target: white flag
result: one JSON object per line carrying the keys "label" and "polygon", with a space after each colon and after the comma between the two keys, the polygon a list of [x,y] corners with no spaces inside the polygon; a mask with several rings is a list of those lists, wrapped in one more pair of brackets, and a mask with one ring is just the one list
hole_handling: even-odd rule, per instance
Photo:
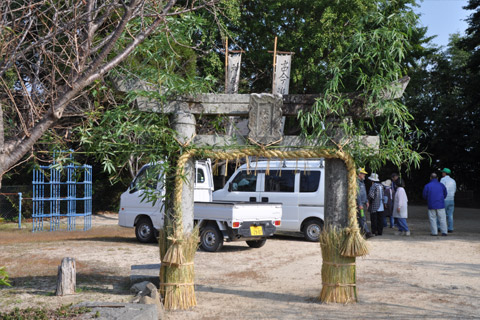
{"label": "white flag", "polygon": [[240,78],[241,56],[241,52],[240,54],[236,53],[231,54],[230,52],[228,56],[227,80],[227,88],[226,93],[231,94],[238,93],[239,82]]}
{"label": "white flag", "polygon": [[291,54],[277,54],[276,59],[275,76],[273,88],[274,88],[273,92],[274,94],[289,95],[290,68],[291,70]]}

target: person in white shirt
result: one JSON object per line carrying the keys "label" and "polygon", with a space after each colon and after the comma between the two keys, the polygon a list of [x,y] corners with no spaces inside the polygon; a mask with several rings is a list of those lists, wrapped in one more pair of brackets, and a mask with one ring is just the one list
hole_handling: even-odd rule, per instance
{"label": "person in white shirt", "polygon": [[455,180],[450,177],[451,170],[445,167],[442,171],[442,177],[440,181],[446,187],[447,191],[447,195],[445,199],[445,207],[447,222],[447,228],[449,233],[453,233],[453,224],[454,202],[454,198],[456,191],[456,184]]}
{"label": "person in white shirt", "polygon": [[410,236],[410,230],[407,223],[408,213],[408,199],[405,190],[405,185],[404,180],[399,178],[395,182],[397,189],[395,193],[394,205],[393,214],[394,218],[397,218],[398,228],[398,232],[395,232],[395,235],[401,235]]}

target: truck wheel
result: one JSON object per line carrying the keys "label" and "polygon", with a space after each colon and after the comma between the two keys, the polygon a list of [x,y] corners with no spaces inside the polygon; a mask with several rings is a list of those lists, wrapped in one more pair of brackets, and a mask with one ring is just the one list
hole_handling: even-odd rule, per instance
{"label": "truck wheel", "polygon": [[268,239],[262,239],[260,240],[250,240],[246,241],[247,245],[252,248],[260,248],[264,246],[267,240]]}
{"label": "truck wheel", "polygon": [[202,229],[200,237],[200,245],[203,250],[209,252],[215,252],[220,250],[223,246],[223,236],[220,231],[216,226],[208,225],[206,227]]}
{"label": "truck wheel", "polygon": [[137,223],[135,228],[135,232],[137,240],[142,243],[147,243],[154,242],[155,238],[155,234],[153,226],[149,218],[141,218]]}
{"label": "truck wheel", "polygon": [[311,219],[306,222],[303,229],[304,236],[306,240],[313,242],[318,242],[320,234],[323,229],[323,223],[324,222],[319,219]]}

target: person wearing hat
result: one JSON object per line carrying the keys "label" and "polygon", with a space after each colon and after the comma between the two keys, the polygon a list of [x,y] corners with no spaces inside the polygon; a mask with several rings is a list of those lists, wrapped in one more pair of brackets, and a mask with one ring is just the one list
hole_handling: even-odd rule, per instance
{"label": "person wearing hat", "polygon": [[388,226],[387,221],[387,217],[389,217],[390,227],[391,228],[395,227],[394,226],[393,210],[393,206],[394,194],[392,186],[392,180],[388,179],[384,181],[383,180],[382,184],[384,188],[384,206],[385,208],[384,213],[383,226],[386,227]]}
{"label": "person wearing hat", "polygon": [[368,197],[371,203],[370,207],[371,227],[371,231],[373,235],[380,236],[383,234],[383,228],[384,206],[383,200],[384,192],[382,184],[381,184],[377,173],[373,173],[367,178],[373,183],[369,191]]}
{"label": "person wearing hat", "polygon": [[357,185],[358,189],[357,196],[357,218],[359,226],[361,230],[365,235],[367,239],[373,236],[368,227],[366,220],[365,214],[369,206],[366,189],[364,181],[367,173],[363,167],[358,170]]}
{"label": "person wearing hat", "polygon": [[449,233],[453,232],[453,224],[454,202],[454,198],[456,191],[456,181],[450,177],[452,171],[448,168],[444,168],[441,172],[442,172],[442,177],[440,181],[447,189],[447,195],[445,199],[445,207],[447,224],[447,228]]}

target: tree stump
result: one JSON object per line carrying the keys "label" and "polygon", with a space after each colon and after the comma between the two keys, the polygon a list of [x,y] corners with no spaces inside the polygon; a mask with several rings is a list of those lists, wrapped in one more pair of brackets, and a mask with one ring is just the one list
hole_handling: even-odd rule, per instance
{"label": "tree stump", "polygon": [[76,271],[75,258],[66,257],[62,259],[61,265],[58,268],[56,293],[56,296],[62,296],[75,293],[76,285]]}

